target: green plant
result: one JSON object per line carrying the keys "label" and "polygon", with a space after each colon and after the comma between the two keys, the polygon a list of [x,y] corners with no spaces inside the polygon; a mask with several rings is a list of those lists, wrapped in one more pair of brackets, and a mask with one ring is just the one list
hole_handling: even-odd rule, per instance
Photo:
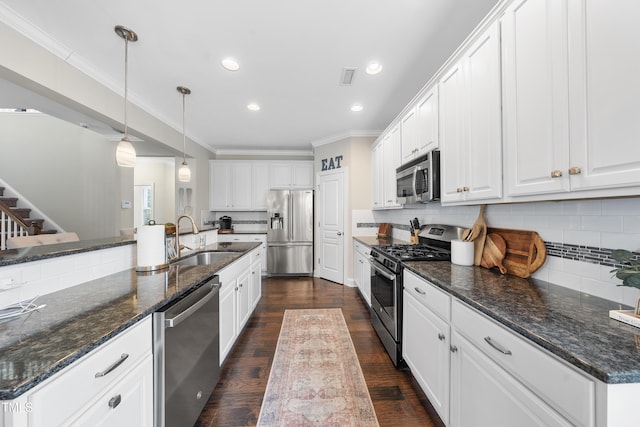
{"label": "green plant", "polygon": [[638,288],[640,289],[640,262],[634,254],[627,250],[620,249],[612,251],[611,257],[623,266],[611,270],[611,273],[615,273],[613,276],[623,281],[620,286],[628,286]]}

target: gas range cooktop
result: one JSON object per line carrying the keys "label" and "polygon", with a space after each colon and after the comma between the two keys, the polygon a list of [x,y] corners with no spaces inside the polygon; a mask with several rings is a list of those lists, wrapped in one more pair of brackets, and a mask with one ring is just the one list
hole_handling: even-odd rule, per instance
{"label": "gas range cooktop", "polygon": [[379,249],[387,255],[402,261],[445,261],[450,260],[450,251],[445,249],[435,247],[424,244],[412,245],[403,245],[393,245],[380,247],[382,248]]}

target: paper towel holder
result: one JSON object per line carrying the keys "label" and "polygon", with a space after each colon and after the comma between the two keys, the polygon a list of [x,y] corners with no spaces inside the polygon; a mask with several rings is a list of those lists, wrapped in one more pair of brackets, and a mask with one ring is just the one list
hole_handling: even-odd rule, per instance
{"label": "paper towel holder", "polygon": [[[170,264],[167,261],[167,253],[166,249],[167,245],[166,240],[166,235],[164,231],[164,225],[162,225],[163,229],[163,233],[164,249],[163,248],[164,256],[164,263],[153,265],[137,265],[135,269],[137,273],[152,273],[160,272],[164,270],[168,269]],[[150,220],[147,225],[157,225],[154,220]]]}

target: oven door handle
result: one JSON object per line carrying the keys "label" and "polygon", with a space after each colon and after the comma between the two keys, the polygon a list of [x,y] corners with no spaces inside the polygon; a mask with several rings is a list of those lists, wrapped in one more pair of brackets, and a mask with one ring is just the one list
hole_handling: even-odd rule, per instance
{"label": "oven door handle", "polygon": [[384,268],[384,267],[377,265],[377,261],[374,260],[376,259],[371,258],[371,265],[374,270],[381,275],[389,280],[394,281],[396,280],[396,275]]}

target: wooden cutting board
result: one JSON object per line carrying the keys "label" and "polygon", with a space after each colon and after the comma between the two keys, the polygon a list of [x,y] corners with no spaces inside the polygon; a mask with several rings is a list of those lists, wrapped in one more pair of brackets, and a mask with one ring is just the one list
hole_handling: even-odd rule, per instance
{"label": "wooden cutting board", "polygon": [[545,262],[547,253],[545,243],[535,231],[497,228],[488,228],[486,232],[500,235],[504,240],[506,244],[505,256],[503,262],[508,274],[524,278],[530,277],[532,273],[541,267]]}
{"label": "wooden cutting board", "polygon": [[482,260],[482,254],[484,249],[485,241],[487,233],[487,227],[485,218],[486,206],[485,204],[480,205],[479,215],[474,224],[474,235],[471,237],[474,242],[474,265],[479,266]]}
{"label": "wooden cutting board", "polygon": [[486,237],[485,244],[480,265],[486,268],[491,268],[496,267],[500,270],[501,274],[507,274],[507,268],[503,265],[503,261],[506,254],[506,243],[504,239],[500,234],[494,233],[489,233]]}

